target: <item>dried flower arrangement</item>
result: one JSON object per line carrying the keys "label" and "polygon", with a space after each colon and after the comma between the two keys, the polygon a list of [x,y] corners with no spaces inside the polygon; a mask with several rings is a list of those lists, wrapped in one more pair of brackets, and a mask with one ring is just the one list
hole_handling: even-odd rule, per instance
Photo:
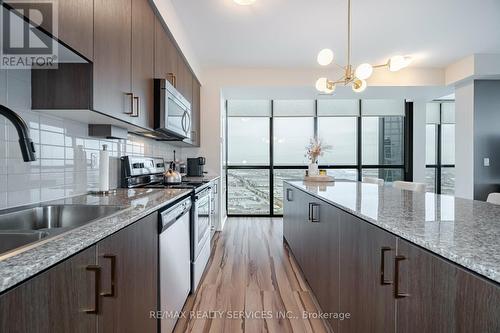
{"label": "dried flower arrangement", "polygon": [[318,163],[318,157],[323,156],[324,152],[332,148],[331,146],[325,145],[323,143],[319,138],[313,137],[315,138],[311,138],[309,143],[306,147],[306,153],[305,155],[309,160],[312,164]]}

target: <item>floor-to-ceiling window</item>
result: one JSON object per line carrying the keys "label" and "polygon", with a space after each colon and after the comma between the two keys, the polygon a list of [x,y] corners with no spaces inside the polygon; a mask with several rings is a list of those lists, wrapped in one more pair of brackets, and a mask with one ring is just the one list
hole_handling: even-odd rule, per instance
{"label": "floor-to-ceiling window", "polygon": [[254,100],[252,101],[228,101],[227,108],[228,115],[226,124],[227,128],[227,160],[226,164],[227,176],[227,196],[230,200],[227,210],[228,215],[269,215],[271,199],[270,194],[270,134],[271,102],[266,100]]}
{"label": "floor-to-ceiling window", "polygon": [[305,148],[311,138],[317,136],[327,145],[331,146],[319,160],[320,167],[338,179],[359,180],[364,176],[382,178],[388,182],[405,179],[405,102],[401,100],[350,100],[323,99],[319,100],[227,100],[226,142],[227,150],[227,210],[229,215],[281,215],[283,204],[283,179],[301,179],[304,175],[308,162],[305,156]]}
{"label": "floor-to-ceiling window", "polygon": [[443,194],[454,194],[455,184],[455,115],[454,102],[450,101],[442,102],[437,101],[427,104],[426,113],[426,175],[427,191]]}

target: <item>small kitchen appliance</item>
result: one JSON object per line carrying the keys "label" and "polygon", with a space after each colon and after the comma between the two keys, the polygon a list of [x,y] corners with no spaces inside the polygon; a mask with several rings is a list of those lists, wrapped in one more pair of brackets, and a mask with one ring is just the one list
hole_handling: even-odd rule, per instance
{"label": "small kitchen appliance", "polygon": [[204,166],[206,162],[206,161],[205,157],[199,157],[195,158],[188,158],[187,161],[187,176],[190,177],[203,177],[205,173],[204,172]]}

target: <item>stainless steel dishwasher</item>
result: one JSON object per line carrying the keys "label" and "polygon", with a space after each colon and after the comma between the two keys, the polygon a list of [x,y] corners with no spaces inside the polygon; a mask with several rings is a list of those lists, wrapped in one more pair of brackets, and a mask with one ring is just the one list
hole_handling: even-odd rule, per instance
{"label": "stainless steel dishwasher", "polygon": [[172,332],[177,321],[175,314],[179,314],[190,292],[191,284],[190,245],[190,218],[191,198],[188,198],[171,207],[160,213],[159,256],[160,276],[160,308],[163,314],[162,318],[160,322],[161,333],[168,333]]}

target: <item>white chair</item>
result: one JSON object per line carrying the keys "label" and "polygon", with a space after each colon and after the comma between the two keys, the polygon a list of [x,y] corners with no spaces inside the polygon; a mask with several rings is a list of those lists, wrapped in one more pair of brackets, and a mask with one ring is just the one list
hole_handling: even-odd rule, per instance
{"label": "white chair", "polygon": [[378,184],[376,185],[383,186],[384,184],[384,179],[377,178],[373,177],[363,177],[362,180],[363,183]]}
{"label": "white chair", "polygon": [[394,181],[393,183],[393,187],[405,190],[413,191],[418,192],[425,192],[426,188],[426,184],[424,183],[411,182],[401,181]]}
{"label": "white chair", "polygon": [[490,193],[487,198],[487,202],[490,203],[498,205],[500,205],[500,193]]}

